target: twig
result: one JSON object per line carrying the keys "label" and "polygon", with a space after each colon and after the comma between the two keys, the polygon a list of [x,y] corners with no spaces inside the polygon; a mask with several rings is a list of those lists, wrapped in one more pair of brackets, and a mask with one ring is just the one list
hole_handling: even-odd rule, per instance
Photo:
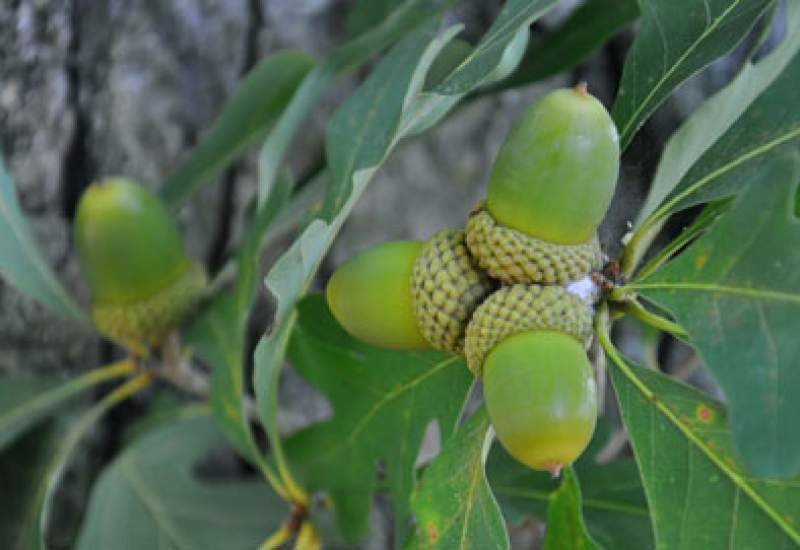
{"label": "twig", "polygon": [[[176,332],[167,337],[162,345],[162,363],[150,365],[152,371],[156,377],[169,383],[180,390],[200,398],[206,399],[210,398],[211,386],[208,375],[196,368],[191,360],[191,356],[182,350],[180,338]],[[243,396],[246,417],[251,420],[258,420],[258,415],[256,403],[250,396]]]}
{"label": "twig", "polygon": [[688,335],[684,329],[680,325],[645,308],[638,300],[635,296],[630,296],[625,301],[623,307],[624,311],[639,320],[653,327],[663,331],[669,333],[678,338],[684,340],[688,340]]}

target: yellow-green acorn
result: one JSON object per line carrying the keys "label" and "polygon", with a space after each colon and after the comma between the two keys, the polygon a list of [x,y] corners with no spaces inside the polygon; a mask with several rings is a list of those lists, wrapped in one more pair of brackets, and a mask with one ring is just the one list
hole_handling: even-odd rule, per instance
{"label": "yellow-green acorn", "polygon": [[485,274],[478,270],[466,247],[462,231],[444,230],[425,243],[414,241],[397,241],[380,244],[347,261],[338,268],[327,284],[326,295],[332,314],[350,334],[372,345],[393,349],[416,350],[430,347],[458,354],[462,352],[467,322],[480,302],[496,286]]}
{"label": "yellow-green acorn", "polygon": [[205,269],[187,255],[175,220],[160,201],[143,187],[127,179],[112,178],[88,187],[81,199],[77,211],[74,234],[82,270],[92,293],[92,313],[95,324],[101,332],[140,355],[146,355],[150,347],[157,345],[194,307],[206,284]]}
{"label": "yellow-green acorn", "polygon": [[602,259],[595,233],[613,197],[619,166],[619,148],[617,131],[611,118],[601,103],[587,92],[584,84],[572,89],[560,89],[550,93],[524,111],[501,148],[491,173],[486,205],[473,214],[467,228],[467,244],[484,269],[493,276],[510,283],[520,282],[563,283],[574,278],[572,273],[562,271],[578,257],[581,263],[577,270],[583,273],[598,266]]}
{"label": "yellow-green acorn", "polygon": [[392,241],[375,246],[350,259],[339,267],[328,281],[326,288],[326,298],[333,315],[350,334],[372,345],[393,349],[417,350],[426,349],[429,345],[418,328],[415,317],[411,289],[411,281],[416,259],[423,246],[421,241]]}
{"label": "yellow-green acorn", "polygon": [[597,392],[592,370],[583,347],[572,337],[564,333],[549,331],[532,331],[517,334],[505,340],[489,353],[483,365],[484,396],[489,416],[499,441],[514,458],[533,469],[546,470],[557,476],[563,466],[571,464],[584,451],[592,437],[597,417]]}
{"label": "yellow-green acorn", "polygon": [[467,328],[465,353],[471,370],[483,379],[486,406],[499,441],[513,457],[532,468],[557,474],[563,466],[570,464],[583,452],[590,440],[595,426],[597,411],[596,386],[585,349],[592,332],[592,311],[589,305],[560,286],[516,285],[502,288],[485,300],[476,310]]}

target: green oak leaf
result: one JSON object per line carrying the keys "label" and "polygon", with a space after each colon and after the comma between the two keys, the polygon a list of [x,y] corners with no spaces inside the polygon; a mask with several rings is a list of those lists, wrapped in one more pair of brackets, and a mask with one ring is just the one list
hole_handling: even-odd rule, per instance
{"label": "green oak leaf", "polygon": [[[520,41],[519,33],[523,30],[527,36],[527,27],[557,5],[558,0],[508,0],[490,28],[471,52],[435,90],[442,95],[461,95],[473,89],[477,83],[486,81],[498,67],[502,65],[508,48],[516,41]],[[512,67],[506,67],[507,74]],[[514,65],[520,62],[518,57]],[[524,50],[519,50],[520,57]]]}
{"label": "green oak leaf", "polygon": [[8,550],[38,550],[38,531],[36,523],[38,519],[36,504],[37,494],[42,484],[42,478],[47,475],[50,457],[56,452],[59,440],[64,434],[64,419],[47,420],[37,425],[9,446],[0,452],[0,479],[2,483],[3,497],[0,501],[0,540]]}
{"label": "green oak leaf", "polygon": [[589,58],[591,54],[639,17],[639,8],[636,0],[588,0],[578,6],[558,28],[546,33],[542,39],[531,44],[514,74],[499,84],[496,89],[505,89],[527,85],[550,77],[576,66]]}
{"label": "green oak leaf", "polygon": [[215,417],[223,431],[242,455],[265,471],[269,468],[253,438],[246,412],[244,380],[244,351],[247,322],[257,289],[259,253],[267,230],[286,203],[292,184],[288,175],[275,182],[267,201],[256,210],[246,229],[242,244],[236,256],[238,276],[234,287],[217,295],[188,328],[185,335],[187,344],[212,368],[211,402]]}
{"label": "green oak leaf", "polygon": [[412,508],[416,517],[416,531],[408,548],[419,550],[427,549],[464,550],[475,548],[510,549],[508,535],[500,508],[490,488],[486,478],[484,464],[493,439],[489,431],[489,421],[485,407],[481,407],[444,445],[440,454],[426,469],[412,499]]}
{"label": "green oak leaf", "polygon": [[59,314],[77,321],[87,326],[91,324],[87,316],[65,289],[39,250],[18,200],[11,176],[0,157],[0,277],[11,286],[43,304]]}
{"label": "green oak leaf", "polygon": [[106,368],[97,369],[70,380],[38,377],[25,374],[0,376],[0,451],[44,418],[53,414],[56,409],[86,390],[98,384],[125,375],[124,367],[111,366]]}
{"label": "green oak leaf", "polygon": [[244,325],[242,317],[237,309],[235,296],[228,292],[217,297],[193,323],[186,332],[186,342],[212,368],[211,403],[215,417],[221,429],[240,453],[251,462],[257,464],[263,460],[260,451],[254,441],[245,409],[244,396]]}
{"label": "green oak leaf", "polygon": [[301,125],[324,92],[332,85],[336,77],[350,73],[366,62],[378,52],[391,45],[429,19],[438,17],[455,0],[395,0],[393,6],[385,5],[386,10],[377,6],[381,2],[370,0],[370,8],[377,8],[375,23],[366,26],[361,33],[335,49],[306,75],[265,141],[260,152],[259,204],[264,203],[270,183],[276,178],[282,160]]}
{"label": "green oak leaf", "polygon": [[415,481],[415,464],[425,430],[431,421],[437,420],[442,437],[452,433],[473,378],[462,359],[437,352],[401,352],[379,349],[360,342],[346,333],[331,315],[321,296],[311,295],[299,303],[297,324],[289,345],[289,356],[294,367],[329,399],[335,412],[332,419],[304,430],[286,441],[287,452],[303,481],[313,490],[325,490],[332,496],[342,531],[351,539],[363,534],[376,485],[378,464],[383,463],[397,516],[407,518],[409,497]]}
{"label": "green oak leaf", "polygon": [[775,159],[765,168],[746,193],[739,196],[732,208],[698,241],[685,252],[658,271],[627,286],[671,313],[689,334],[690,340],[724,391],[731,411],[731,426],[737,446],[754,471],[763,475],[790,476],[800,473],[800,431],[796,428],[800,414],[800,371],[797,367],[800,345],[797,320],[800,315],[800,223],[794,215],[794,199],[800,174],[800,162],[793,157]]}
{"label": "green oak leaf", "polygon": [[163,548],[173,550],[253,550],[279,525],[288,512],[286,505],[260,481],[242,480],[202,480],[197,477],[195,466],[205,453],[223,439],[209,416],[194,412],[165,423],[138,438],[105,469],[93,491],[77,546],[77,550],[135,550]]}
{"label": "green oak leaf", "polygon": [[[748,155],[747,149],[759,148],[772,139],[766,131],[770,125],[760,123],[760,113],[767,109],[775,112],[777,117],[792,114],[786,111],[781,115],[776,112],[782,108],[780,104],[767,104],[762,101],[745,115],[751,105],[778,79],[800,49],[800,3],[792,2],[786,6],[786,35],[774,51],[756,63],[746,63],[733,81],[702,104],[668,140],[646,201],[638,216],[636,227],[653,220],[647,220],[652,215],[657,219],[688,204],[686,200],[696,191],[700,191],[729,169],[733,168]],[[721,138],[727,142],[714,156],[702,157]],[[728,136],[727,132],[744,115],[743,129]],[[731,147],[734,136],[746,149]],[[791,93],[791,87],[784,84],[782,94]],[[712,178],[697,186],[706,176],[712,174]],[[669,196],[670,201],[654,215]],[[692,204],[702,200],[698,197]],[[693,174],[686,178],[691,169]]]}
{"label": "green oak leaf", "polygon": [[655,371],[628,364],[610,343],[607,334],[599,336],[613,363],[609,368],[612,381],[640,470],[652,515],[657,548],[715,549],[791,549],[800,544],[800,486],[796,480],[784,481],[763,477],[753,477],[743,470],[736,457],[724,407],[706,395]]}
{"label": "green oak leaf", "polygon": [[[621,459],[608,464],[596,464],[594,457],[599,449],[605,444],[607,437],[601,434],[603,423],[599,422],[595,436],[589,448],[573,467],[575,473],[580,479],[582,498],[582,513],[589,534],[596,543],[610,549],[627,548],[642,550],[654,548],[649,514],[641,480],[634,459]],[[515,460],[499,445],[494,445],[487,464],[487,470],[493,491],[499,501],[507,519],[517,525],[530,516],[547,519],[549,506],[558,493],[561,484],[548,473],[531,470]]]}
{"label": "green oak leaf", "polygon": [[314,59],[304,52],[288,50],[268,56],[255,66],[240,83],[213,126],[186,160],[168,175],[161,188],[160,194],[167,203],[174,207],[178,207],[203,185],[221,171],[245,148],[257,142],[276,122],[305,76],[315,64]]}
{"label": "green oak leaf", "polygon": [[544,550],[556,550],[567,548],[574,550],[597,550],[599,547],[587,530],[583,515],[583,505],[580,485],[576,474],[571,466],[565,469],[563,473],[563,479],[559,486],[551,495],[548,510]]}
{"label": "green oak leaf", "polygon": [[641,28],[625,62],[619,93],[615,102],[612,115],[619,130],[621,147],[627,147],[637,130],[659,105],[682,83],[702,68],[728,52],[744,38],[763,13],[770,8],[775,0],[640,0],[641,16]]}

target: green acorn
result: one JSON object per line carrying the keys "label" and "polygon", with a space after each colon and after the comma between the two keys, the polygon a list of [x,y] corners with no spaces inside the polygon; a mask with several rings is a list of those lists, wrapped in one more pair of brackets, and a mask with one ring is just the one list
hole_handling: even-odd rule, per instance
{"label": "green acorn", "polygon": [[92,294],[92,313],[95,324],[101,332],[138,354],[146,355],[150,347],[158,345],[173,327],[178,325],[195,305],[206,284],[205,269],[187,255],[175,220],[160,201],[143,187],[127,179],[113,178],[89,187],[82,197],[77,210],[74,235],[82,270]]}
{"label": "green acorn", "polygon": [[328,281],[326,288],[327,301],[333,315],[350,334],[372,345],[393,349],[419,350],[429,348],[428,344],[417,325],[412,301],[411,280],[415,261],[424,244],[416,241],[394,241],[375,246],[350,259],[339,267]]}
{"label": "green acorn", "polygon": [[585,349],[591,336],[593,312],[588,304],[559,286],[515,285],[500,289],[484,301],[476,310],[467,328],[465,350],[470,368],[476,375],[483,377],[484,397],[489,415],[499,441],[513,457],[532,468],[557,474],[563,466],[570,464],[582,453],[591,439],[597,416],[596,386]]}
{"label": "green acorn", "polygon": [[439,233],[426,243],[414,241],[398,241],[380,244],[347,261],[338,268],[329,281],[326,288],[327,301],[334,316],[349,333],[370,344],[391,349],[417,350],[431,347],[458,354],[462,353],[467,322],[480,301],[495,287],[494,283],[482,272],[478,270],[465,245],[463,231],[447,230]]}
{"label": "green acorn", "polygon": [[617,131],[608,113],[600,102],[586,91],[585,84],[573,89],[562,89],[552,92],[526,109],[500,150],[491,174],[486,205],[473,213],[467,227],[467,243],[482,267],[495,277],[509,283],[566,283],[600,266],[602,258],[595,233],[613,197],[619,165],[619,148]]}

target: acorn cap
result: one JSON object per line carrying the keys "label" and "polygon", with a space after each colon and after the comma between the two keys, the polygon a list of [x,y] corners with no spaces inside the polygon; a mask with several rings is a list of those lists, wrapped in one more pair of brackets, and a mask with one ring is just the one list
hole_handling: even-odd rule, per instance
{"label": "acorn cap", "polygon": [[148,356],[148,349],[159,344],[172,328],[176,327],[194,309],[200,298],[207,283],[206,273],[202,266],[195,262],[190,262],[189,267],[179,279],[151,296],[137,302],[124,304],[95,302],[92,307],[93,320],[100,332],[141,356]]}
{"label": "acorn cap", "polygon": [[75,240],[83,273],[92,292],[94,304],[118,305],[138,303],[177,283],[190,270],[191,262],[185,251],[175,219],[158,199],[142,186],[122,178],[113,178],[92,185],[85,191],[78,206],[74,231]]}
{"label": "acorn cap", "polygon": [[487,205],[494,218],[504,225],[545,241],[561,244],[579,244],[589,241],[603,218],[613,196],[619,168],[619,146],[616,128],[610,116],[601,103],[587,92],[585,85],[571,89],[560,89],[548,94],[527,108],[513,127],[494,164],[490,178]]}
{"label": "acorn cap", "polygon": [[457,354],[463,354],[465,330],[471,316],[481,302],[497,285],[480,270],[465,245],[463,230],[442,230],[424,245],[415,263],[412,281],[413,304],[418,326],[426,339],[435,348]]}
{"label": "acorn cap", "polygon": [[405,350],[422,350],[430,347],[417,326],[412,298],[411,281],[416,259],[424,245],[417,241],[392,241],[375,246],[346,261],[333,274],[326,285],[326,299],[333,315],[348,333],[370,344],[381,347]]}
{"label": "acorn cap", "polygon": [[584,451],[591,439],[597,416],[597,391],[592,369],[583,347],[572,337],[564,333],[538,330],[515,334],[498,345],[488,354],[484,365],[483,388],[487,411],[498,440],[515,459],[534,469],[550,471],[554,476],[566,465],[570,464]]}
{"label": "acorn cap", "polygon": [[501,288],[489,296],[475,311],[467,327],[465,343],[465,353],[470,370],[477,376],[481,376],[485,357],[498,345],[506,339],[518,333],[533,331],[547,331],[564,333],[573,338],[580,346],[585,347],[590,340],[592,333],[593,312],[591,307],[579,297],[558,286],[523,285],[519,284]]}
{"label": "acorn cap", "polygon": [[593,235],[587,242],[573,245],[556,244],[541,240],[514,229],[505,226],[496,221],[486,208],[484,203],[480,203],[471,213],[466,226],[466,242],[472,254],[477,260],[481,268],[485,269],[491,276],[508,284],[523,283],[557,284],[563,285],[581,278],[593,270],[599,269],[604,261],[597,236]]}

